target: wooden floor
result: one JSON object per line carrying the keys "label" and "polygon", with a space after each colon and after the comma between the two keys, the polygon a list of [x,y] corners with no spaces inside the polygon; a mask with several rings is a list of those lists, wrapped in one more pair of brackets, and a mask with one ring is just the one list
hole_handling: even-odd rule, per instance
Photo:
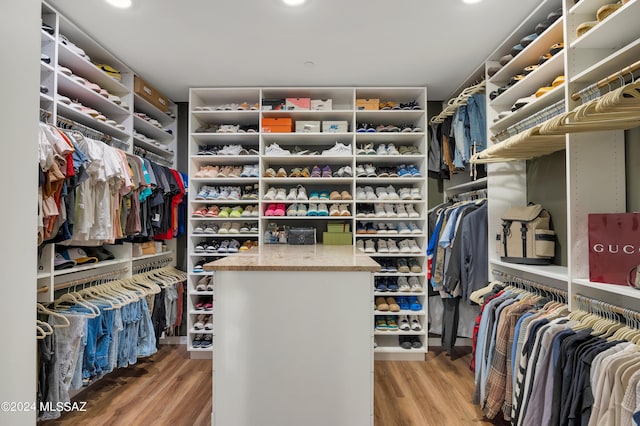
{"label": "wooden floor", "polygon": [[[66,412],[60,419],[39,423],[44,426],[57,425],[128,425],[158,425],[185,426],[210,425],[212,380],[210,360],[190,360],[185,346],[163,345],[157,354],[130,367],[118,370],[103,378],[76,396],[73,401],[86,401],[86,412]],[[375,363],[375,378],[374,405],[376,426],[444,426],[494,424],[483,419],[479,408],[471,403],[473,388],[473,375],[469,370],[470,348],[456,348],[452,357],[438,348],[430,348],[426,362],[381,361]]]}

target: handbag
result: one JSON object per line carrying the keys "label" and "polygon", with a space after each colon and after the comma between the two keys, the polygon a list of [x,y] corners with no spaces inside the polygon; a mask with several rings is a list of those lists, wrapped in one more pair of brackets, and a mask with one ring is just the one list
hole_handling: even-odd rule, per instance
{"label": "handbag", "polygon": [[293,228],[294,227],[288,229],[288,237],[287,241],[289,245],[312,245],[316,244],[316,229],[312,227],[301,227]]}
{"label": "handbag", "polygon": [[640,264],[640,213],[618,213],[614,214],[588,214],[589,251],[589,280],[595,282],[634,286],[629,278],[633,268]]}

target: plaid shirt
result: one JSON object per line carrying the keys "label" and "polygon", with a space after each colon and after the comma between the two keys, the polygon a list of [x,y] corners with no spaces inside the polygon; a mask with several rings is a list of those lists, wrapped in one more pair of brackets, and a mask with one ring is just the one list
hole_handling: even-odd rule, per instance
{"label": "plaid shirt", "polygon": [[[515,325],[519,316],[533,306],[529,298],[516,302],[511,305],[504,308],[498,321],[495,346],[495,353],[493,357],[486,383],[486,403],[484,409],[486,418],[493,419],[500,412],[505,404],[506,395],[511,396],[511,363],[507,356],[507,353],[512,343]],[[509,421],[509,416],[505,415],[505,419]]]}

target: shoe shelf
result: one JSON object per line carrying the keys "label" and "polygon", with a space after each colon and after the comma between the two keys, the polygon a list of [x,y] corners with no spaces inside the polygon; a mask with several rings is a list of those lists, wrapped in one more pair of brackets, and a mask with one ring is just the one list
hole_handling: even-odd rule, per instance
{"label": "shoe shelf", "polygon": [[[403,164],[414,165],[419,170],[426,170],[426,110],[374,111],[358,111],[355,107],[355,98],[378,98],[385,101],[406,102],[416,101],[423,109],[426,105],[426,91],[421,88],[195,88],[190,90],[190,160],[189,164],[193,196],[205,185],[217,187],[240,185],[247,182],[258,185],[258,200],[189,200],[189,214],[203,206],[258,205],[259,217],[220,218],[216,217],[192,217],[189,228],[190,244],[188,260],[190,271],[199,262],[229,254],[193,252],[195,245],[204,240],[237,239],[250,239],[263,244],[264,232],[271,223],[281,226],[315,226],[321,233],[331,221],[348,222],[351,226],[353,244],[363,238],[390,239],[397,241],[404,239],[413,240],[422,248],[428,244],[423,230],[418,234],[405,234],[355,235],[356,221],[381,222],[412,222],[425,230],[423,200],[365,200],[319,199],[315,200],[279,199],[268,200],[263,198],[270,188],[289,190],[298,186],[304,186],[308,197],[312,190],[347,191],[355,199],[355,185],[393,185],[397,191],[400,187],[419,187],[421,195],[426,200],[425,177],[393,178],[359,178],[332,174],[349,165],[355,175],[355,165],[361,163],[394,166]],[[332,99],[333,110],[257,110],[203,111],[217,106],[261,103],[266,99],[284,99],[290,97],[309,97],[313,99]],[[304,132],[274,133],[262,131],[263,118],[285,118],[297,121],[347,121],[349,131],[336,133],[324,132]],[[260,177],[236,182],[227,178],[194,178],[195,173],[206,165],[248,165],[259,164]],[[416,218],[402,217],[355,218],[356,205],[370,205],[372,209],[375,203],[412,205],[421,216]],[[198,223],[217,223],[222,222],[258,222],[259,233],[211,234],[192,232]],[[397,148],[404,145],[415,146],[420,154],[356,156],[356,146],[365,143],[371,143],[375,150],[379,144],[394,143]],[[313,204],[325,204],[328,211],[333,206],[346,206],[350,214],[346,216],[286,216],[286,210],[295,204],[307,208]],[[207,133],[195,131],[205,124],[221,124],[258,125],[258,133]],[[422,129],[418,132],[393,132],[357,133],[357,124],[362,122],[379,125],[408,125]],[[245,149],[256,149],[261,155],[198,155],[208,145],[219,147],[226,145],[240,145]],[[308,167],[310,172],[314,166],[331,168],[332,177],[289,177],[291,169]],[[424,269],[425,255],[421,253],[373,254],[377,257],[391,259],[393,264],[400,258],[413,259]],[[420,312],[406,311],[407,315],[426,315],[426,293],[397,293],[397,295],[416,296],[425,308]],[[376,274],[382,277],[415,277],[424,285],[424,273],[398,273]],[[269,205],[284,204],[285,216],[268,216],[264,214]],[[287,177],[269,177],[263,175],[268,168],[285,170]],[[338,155],[323,155],[322,151],[341,148],[338,143],[350,148],[345,153],[338,151]],[[188,318],[191,342],[200,331],[193,329],[194,318]],[[403,359],[401,354],[410,352],[400,349],[390,358]],[[193,348],[193,351],[213,352],[212,348],[205,349]],[[408,333],[422,337],[425,331]],[[303,150],[310,151],[314,154],[296,154]],[[282,155],[282,150],[290,151],[290,155]]]}
{"label": "shoe shelf", "polygon": [[[192,257],[204,257],[208,258],[213,257],[226,257],[228,256],[237,254],[238,252],[225,253],[213,252],[209,253],[205,252],[189,252],[188,255]],[[226,237],[228,238],[225,238],[230,240],[235,238]],[[210,261],[209,259],[206,261]]]}
{"label": "shoe shelf", "polygon": [[[172,112],[169,114],[159,109],[154,105],[149,102],[138,94],[134,93],[134,103],[136,112],[141,112],[154,119],[164,126],[168,126],[175,123],[175,114]],[[174,105],[170,105],[170,109],[171,107]]]}
{"label": "shoe shelf", "polygon": [[[413,310],[402,310],[394,312],[388,311],[384,311],[374,310],[374,315],[379,316],[395,316],[406,315],[425,316],[427,312],[423,309],[415,311]],[[412,294],[404,294],[404,296],[411,296]]]}
{"label": "shoe shelf", "polygon": [[[289,166],[293,165],[297,166],[314,165],[314,164],[321,165],[351,165],[354,156],[303,155],[283,155],[281,156],[263,156],[263,162],[269,165],[276,165]],[[309,148],[305,142],[304,149]]]}
{"label": "shoe shelf", "polygon": [[273,178],[262,178],[262,182],[266,184],[270,184],[271,186],[286,185],[309,184],[314,185],[330,185],[351,184],[354,180],[351,178],[327,177],[314,178],[310,177],[298,178],[283,177],[281,178],[275,177]]}
{"label": "shoe shelf", "polygon": [[[625,298],[635,299],[636,300],[640,299],[640,292],[636,288],[624,285],[609,284],[589,281],[588,279],[574,279],[573,284],[579,287],[584,287],[589,289],[593,289],[621,296]],[[577,293],[580,293],[579,289]]]}
{"label": "shoe shelf", "polygon": [[[413,353],[417,353],[421,354],[426,353],[426,349],[424,346],[420,348],[416,348],[404,349],[399,346],[379,346],[374,349],[374,353],[383,353],[396,354]],[[386,332],[388,333],[384,335],[391,335],[392,333]],[[380,334],[380,336],[384,334]]]}
{"label": "shoe shelf", "polygon": [[50,65],[46,63],[41,61],[40,63],[41,65],[41,73],[45,72],[52,73],[54,72],[54,68]]}
{"label": "shoe shelf", "polygon": [[377,329],[374,331],[374,335],[378,336],[397,335],[421,335],[424,333],[420,330],[412,331],[394,330],[396,331],[388,330],[382,331]]}
{"label": "shoe shelf", "polygon": [[51,103],[55,100],[50,96],[46,94],[40,93],[40,100],[41,104],[46,102]]}
{"label": "shoe shelf", "polygon": [[[255,164],[259,162],[260,157],[257,155],[198,155],[194,156],[191,156],[191,161],[198,167],[205,165],[232,165]],[[206,178],[209,179],[222,179],[215,176],[215,178]]]}
{"label": "shoe shelf", "polygon": [[612,52],[607,56],[570,78],[571,83],[587,84],[591,82],[600,80],[620,70],[620,64],[633,64],[640,56],[640,38]]}
{"label": "shoe shelf", "polygon": [[403,276],[408,277],[412,276],[423,277],[425,273],[421,272],[415,273],[408,272],[410,273],[394,272],[376,272],[378,273],[374,273],[374,277],[392,277]]}
{"label": "shoe shelf", "polygon": [[134,142],[135,146],[138,146],[146,150],[165,157],[173,157],[176,153],[168,148],[163,145],[159,146],[154,143],[147,140],[143,140],[136,137],[134,137]]}
{"label": "shoe shelf", "polygon": [[[190,294],[194,296],[214,296],[214,291],[201,291],[193,290]],[[194,310],[192,313],[202,312],[203,311]]]}
{"label": "shoe shelf", "polygon": [[137,256],[132,258],[132,261],[138,261],[150,259],[163,257],[165,256],[172,255],[174,252],[171,250],[167,250],[169,251],[165,251],[158,253],[145,255]]}
{"label": "shoe shelf", "polygon": [[221,178],[192,178],[190,179],[193,184],[203,183],[208,184],[215,183],[215,186],[238,185],[248,184],[253,183],[257,183],[259,179],[258,177],[225,177]]}
{"label": "shoe shelf", "polygon": [[134,126],[135,130],[159,142],[164,143],[168,143],[174,139],[174,136],[166,131],[155,126],[143,119],[135,115],[134,116]]}
{"label": "shoe shelf", "polygon": [[191,328],[189,331],[190,334],[208,334],[212,335],[214,334],[214,330],[200,329]]}
{"label": "shoe shelf", "polygon": [[50,34],[43,30],[41,30],[41,38],[42,44],[55,42],[55,40],[54,36],[50,35]]}
{"label": "shoe shelf", "polygon": [[[405,296],[403,297],[414,296],[426,296],[426,293],[422,291],[420,292],[397,292],[385,291],[387,292],[374,291],[374,296],[379,297],[400,297]],[[418,275],[420,274],[415,274]]]}
{"label": "shoe shelf", "polygon": [[380,252],[371,253],[361,252],[357,253],[357,256],[364,256],[386,258],[401,258],[414,257],[412,258],[421,257],[426,257],[425,250],[421,249],[421,253],[413,252],[402,252],[398,253]]}

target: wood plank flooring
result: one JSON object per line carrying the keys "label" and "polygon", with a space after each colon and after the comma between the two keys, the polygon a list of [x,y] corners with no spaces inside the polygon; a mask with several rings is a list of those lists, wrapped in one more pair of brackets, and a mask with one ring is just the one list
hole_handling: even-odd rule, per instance
{"label": "wood plank flooring", "polygon": [[[191,426],[210,425],[212,380],[210,360],[190,360],[185,346],[163,345],[157,354],[130,367],[118,370],[106,376],[76,396],[74,401],[87,401],[86,412],[66,412],[60,419],[38,423],[44,426],[61,425],[117,426],[122,425],[152,425]],[[483,419],[480,409],[471,403],[474,385],[472,374],[469,370],[470,348],[456,348],[452,357],[438,348],[431,348],[425,362],[380,361],[375,363],[375,377],[374,406],[376,426],[433,426],[480,425],[496,424]]]}

